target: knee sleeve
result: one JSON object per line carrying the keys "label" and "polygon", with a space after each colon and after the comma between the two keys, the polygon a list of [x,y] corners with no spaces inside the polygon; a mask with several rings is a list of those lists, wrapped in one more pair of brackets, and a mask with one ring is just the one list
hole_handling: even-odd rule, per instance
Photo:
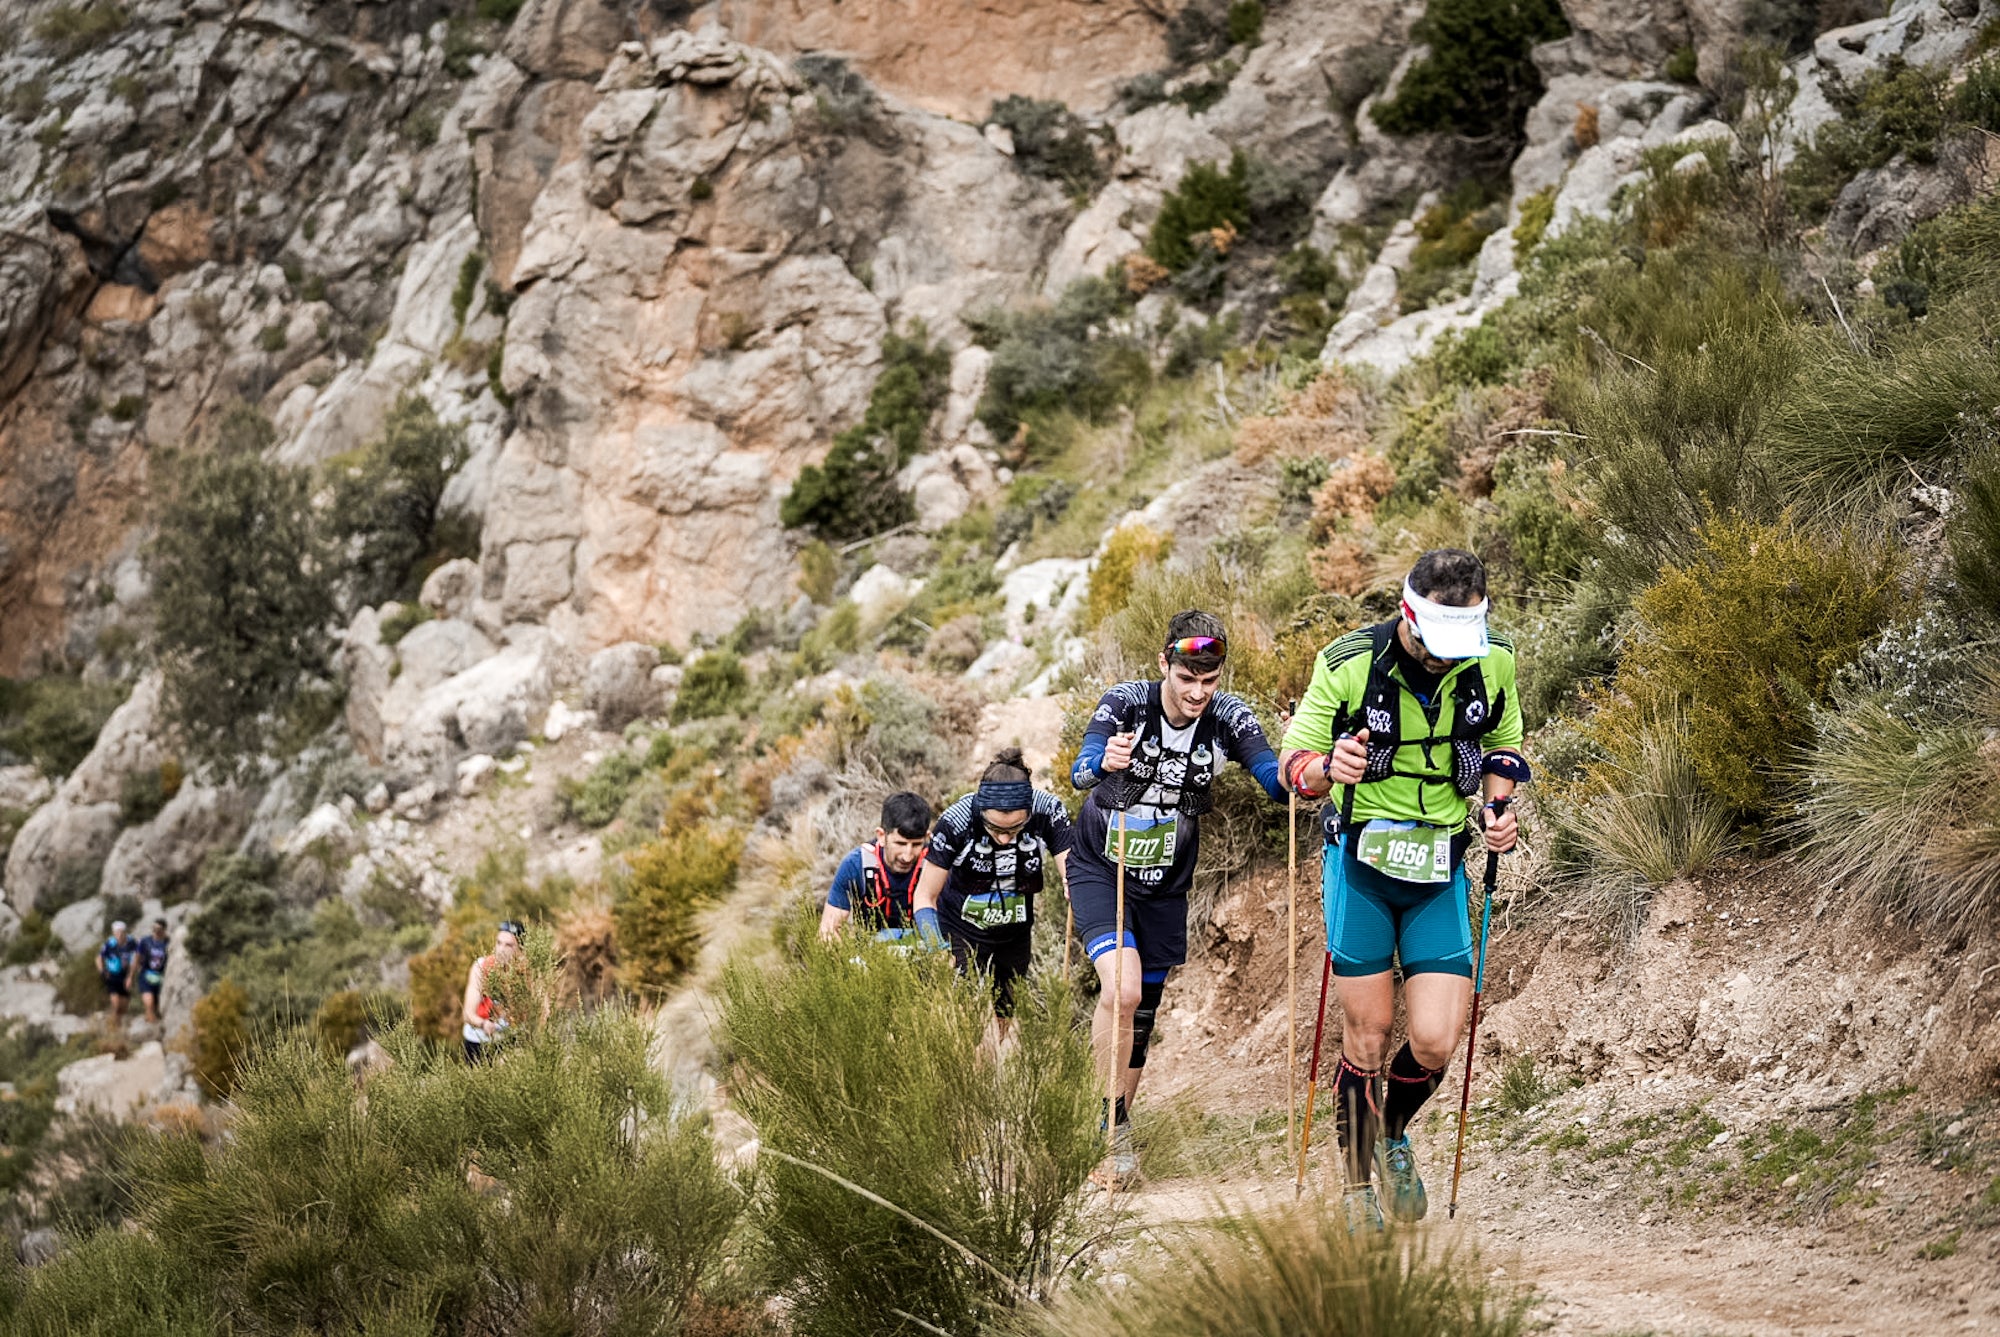
{"label": "knee sleeve", "polygon": [[1142,976],[1140,998],[1133,1017],[1131,1055],[1128,1067],[1136,1069],[1144,1068],[1158,1007],[1162,998],[1168,971],[1147,971]]}

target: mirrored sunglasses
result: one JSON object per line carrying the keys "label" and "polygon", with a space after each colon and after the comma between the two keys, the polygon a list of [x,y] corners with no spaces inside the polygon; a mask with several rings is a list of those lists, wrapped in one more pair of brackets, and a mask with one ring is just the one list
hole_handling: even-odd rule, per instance
{"label": "mirrored sunglasses", "polygon": [[1197,657],[1213,656],[1219,658],[1225,657],[1227,652],[1226,638],[1207,636],[1194,636],[1171,641],[1166,645],[1164,653],[1170,656]]}

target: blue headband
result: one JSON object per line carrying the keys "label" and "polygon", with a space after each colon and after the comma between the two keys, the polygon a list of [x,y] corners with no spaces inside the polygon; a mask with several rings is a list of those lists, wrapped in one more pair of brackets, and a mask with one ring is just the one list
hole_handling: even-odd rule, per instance
{"label": "blue headband", "polygon": [[1017,811],[1026,810],[1031,806],[1033,791],[1031,782],[1023,780],[1013,782],[981,781],[975,796],[976,805],[982,810],[995,811]]}

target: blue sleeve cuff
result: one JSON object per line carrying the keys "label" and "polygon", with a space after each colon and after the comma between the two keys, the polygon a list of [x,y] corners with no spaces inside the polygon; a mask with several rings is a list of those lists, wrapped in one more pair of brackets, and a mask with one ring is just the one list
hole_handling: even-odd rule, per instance
{"label": "blue sleeve cuff", "polygon": [[914,914],[914,921],[919,939],[926,948],[943,949],[946,945],[937,910],[933,907],[919,907]]}
{"label": "blue sleeve cuff", "polygon": [[1099,734],[1087,734],[1082,742],[1081,749],[1070,773],[1071,783],[1075,789],[1089,789],[1102,779],[1101,765],[1107,741],[1106,736]]}
{"label": "blue sleeve cuff", "polygon": [[1277,802],[1286,802],[1288,797],[1283,785],[1275,753],[1267,749],[1261,753],[1247,765],[1254,777],[1269,796]]}

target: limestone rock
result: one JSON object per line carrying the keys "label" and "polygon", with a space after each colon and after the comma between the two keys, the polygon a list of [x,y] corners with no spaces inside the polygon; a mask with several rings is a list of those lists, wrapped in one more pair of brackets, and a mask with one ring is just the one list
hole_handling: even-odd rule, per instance
{"label": "limestone rock", "polygon": [[31,810],[47,800],[52,795],[55,786],[32,765],[0,767],[0,809]]}
{"label": "limestone rock", "polygon": [[933,534],[961,518],[974,506],[998,496],[1001,487],[994,468],[983,453],[969,444],[915,457],[898,475],[898,486],[911,494],[919,530]]}
{"label": "limestone rock", "polygon": [[1915,226],[1964,201],[1968,196],[1967,174],[1951,163],[1914,164],[1900,155],[1881,167],[1863,170],[1842,189],[1826,222],[1828,236],[1846,247],[1849,254],[1858,256],[1897,243]]}
{"label": "limestone rock", "polygon": [[150,822],[121,831],[106,861],[101,886],[106,897],[134,897],[142,900],[176,890],[191,889],[208,854],[236,843],[250,819],[250,796],[239,790],[215,787],[188,781]]}
{"label": "limestone rock", "polygon": [[159,1040],[148,1040],[126,1059],[108,1053],[72,1063],[57,1071],[57,1112],[72,1115],[94,1113],[118,1120],[128,1119],[148,1107],[183,1099],[188,1097],[188,1068],[185,1056],[168,1052]]}
{"label": "limestone rock", "polygon": [[463,619],[468,615],[480,589],[480,574],[478,564],[470,559],[458,558],[442,564],[426,578],[418,600],[437,619]]}
{"label": "limestone rock", "polygon": [[880,625],[909,602],[921,584],[899,574],[885,564],[877,563],[866,570],[855,582],[847,596],[855,603],[864,625]]}
{"label": "limestone rock", "polygon": [[63,1010],[56,996],[53,964],[39,963],[34,965],[0,967],[0,1021],[19,1021],[26,1024],[46,1026],[58,1039],[65,1039],[90,1027],[92,1023],[86,1018],[77,1017]]}
{"label": "limestone rock", "polygon": [[601,727],[613,731],[620,730],[631,721],[654,713],[658,709],[659,695],[650,675],[659,665],[659,651],[653,644],[633,641],[605,647],[590,658],[585,672],[583,701],[586,708],[596,713]]}
{"label": "limestone rock", "polygon": [[454,763],[455,758],[470,752],[502,753],[538,730],[553,698],[557,652],[554,635],[542,628],[530,628],[518,641],[474,666],[441,681],[424,692],[407,719],[385,741],[390,763],[410,774],[426,775]]}
{"label": "limestone rock", "polygon": [[66,953],[75,954],[93,950],[106,930],[104,919],[108,905],[102,896],[93,895],[63,908],[50,918],[51,933]]}
{"label": "limestone rock", "polygon": [[[288,854],[302,853],[316,846],[323,847],[336,862],[351,852],[354,842],[354,831],[349,818],[340,806],[332,803],[322,803],[309,812],[280,842],[281,851]],[[383,788],[386,807],[386,787]]]}
{"label": "limestone rock", "polygon": [[1002,639],[992,642],[966,670],[962,676],[967,682],[1004,695],[1021,675],[1037,661],[1033,651],[1014,640]]}
{"label": "limestone rock", "polygon": [[11,944],[18,935],[20,924],[20,917],[5,900],[0,900],[0,946]]}
{"label": "limestone rock", "polygon": [[400,669],[391,692],[410,691],[419,696],[434,686],[492,657],[498,651],[493,643],[470,623],[452,619],[438,619],[422,623],[408,632],[394,647]]}
{"label": "limestone rock", "polygon": [[595,729],[598,723],[596,711],[573,709],[560,699],[551,704],[541,730],[545,739],[550,742],[558,742],[570,733]]}
{"label": "limestone rock", "polygon": [[408,820],[421,821],[427,818],[433,805],[439,797],[438,787],[432,782],[425,781],[397,795],[392,808],[397,817]]}
{"label": "limestone rock", "polygon": [[159,766],[168,757],[158,737],[162,731],[159,712],[164,680],[158,670],[142,676],[125,702],[114,711],[100,732],[93,749],[61,785],[60,796],[77,805],[117,803],[127,776]]}
{"label": "limestone rock", "polygon": [[458,764],[455,772],[457,793],[462,797],[471,797],[483,788],[496,769],[496,762],[492,756],[481,753],[467,758]]}
{"label": "limestone rock", "polygon": [[1001,590],[1009,636],[1021,638],[1059,623],[1058,612],[1068,594],[1081,595],[1088,585],[1087,575],[1090,564],[1086,559],[1048,558],[1023,565],[1009,572],[1003,581]]}
{"label": "limestone rock", "polygon": [[117,802],[76,804],[61,792],[31,815],[16,835],[7,859],[5,885],[8,899],[16,911],[25,915],[65,877],[99,866],[112,849],[122,823]]}
{"label": "limestone rock", "polygon": [[75,239],[51,227],[41,206],[23,202],[0,214],[0,328],[0,401],[9,398],[31,373],[47,333],[81,306],[89,291],[90,276],[81,247]]}

